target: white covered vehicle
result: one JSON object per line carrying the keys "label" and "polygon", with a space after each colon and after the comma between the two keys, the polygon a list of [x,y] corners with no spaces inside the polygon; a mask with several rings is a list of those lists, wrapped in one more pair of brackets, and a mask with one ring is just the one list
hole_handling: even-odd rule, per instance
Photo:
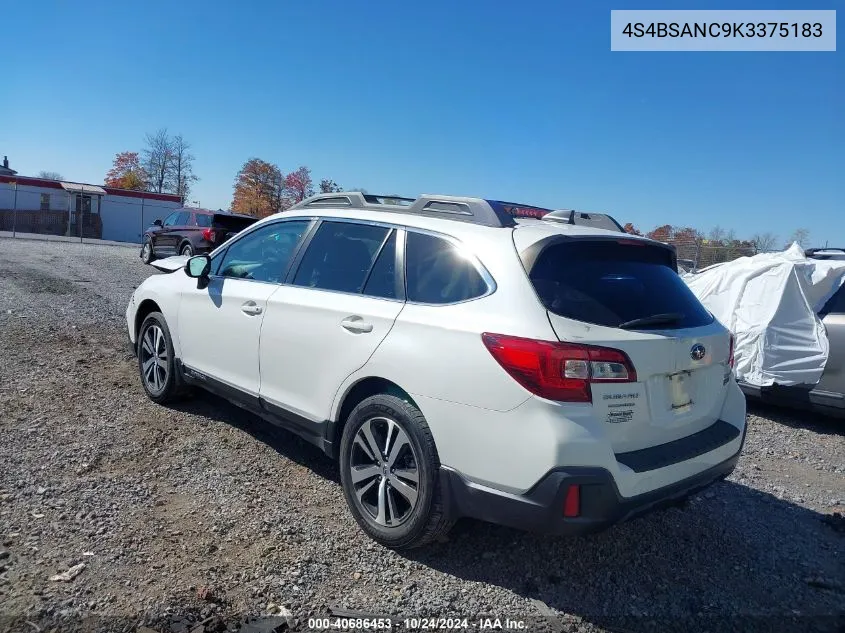
{"label": "white covered vehicle", "polygon": [[845,329],[845,316],[835,309],[845,277],[845,260],[808,257],[800,246],[794,244],[783,252],[761,254],[714,266],[683,278],[698,298],[735,335],[735,370],[737,379],[746,393],[764,397],[777,395],[776,400],[804,401],[808,404],[845,411],[845,384],[839,385],[845,375],[845,340],[841,340]]}

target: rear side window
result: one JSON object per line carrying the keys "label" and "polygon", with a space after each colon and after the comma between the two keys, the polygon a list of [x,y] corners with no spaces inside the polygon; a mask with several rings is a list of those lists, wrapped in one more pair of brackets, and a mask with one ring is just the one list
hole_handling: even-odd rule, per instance
{"label": "rear side window", "polygon": [[308,247],[294,278],[294,285],[351,293],[361,293],[371,268],[390,229],[378,226],[341,222],[322,222]]}
{"label": "rear side window", "polygon": [[197,225],[201,227],[212,227],[212,216],[205,214],[199,214],[199,213],[195,215],[196,219]]}
{"label": "rear side window", "polygon": [[409,231],[407,235],[406,252],[406,271],[407,297],[409,301],[430,304],[444,304],[465,301],[484,295],[488,291],[488,286],[472,262],[455,245],[444,239],[431,235]]}
{"label": "rear side window", "polygon": [[712,322],[713,318],[701,304],[672,267],[671,255],[664,248],[645,245],[628,245],[613,241],[579,241],[549,245],[539,256],[530,273],[530,278],[544,306],[550,311],[561,316],[584,322],[613,327],[659,315],[676,315],[673,319],[652,324],[632,325],[632,329],[673,329],[703,326]]}

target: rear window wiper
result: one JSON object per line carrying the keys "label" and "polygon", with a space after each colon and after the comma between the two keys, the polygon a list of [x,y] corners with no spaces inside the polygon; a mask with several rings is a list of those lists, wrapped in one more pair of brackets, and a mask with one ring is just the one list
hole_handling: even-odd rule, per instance
{"label": "rear window wiper", "polygon": [[656,325],[667,325],[680,322],[685,316],[683,313],[674,312],[670,313],[662,313],[626,321],[616,327],[623,329],[628,329],[645,326]]}

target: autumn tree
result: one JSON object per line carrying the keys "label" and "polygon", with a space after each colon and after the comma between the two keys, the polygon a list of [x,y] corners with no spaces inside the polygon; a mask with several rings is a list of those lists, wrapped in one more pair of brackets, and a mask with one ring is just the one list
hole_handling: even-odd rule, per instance
{"label": "autumn tree", "polygon": [[641,236],[642,234],[630,221],[624,225],[623,229],[626,233],[634,235]]}
{"label": "autumn tree", "polygon": [[334,181],[330,179],[322,179],[319,184],[320,193],[332,193],[341,192],[342,188]]}
{"label": "autumn tree", "polygon": [[118,153],[115,157],[113,165],[106,175],[104,182],[105,186],[134,190],[145,190],[147,178],[145,172],[140,163],[139,153],[130,151]]}
{"label": "autumn tree", "polygon": [[657,227],[648,233],[647,233],[646,237],[655,240],[663,242],[667,242],[671,239],[673,232],[673,227],[669,224]]}
{"label": "autumn tree", "polygon": [[57,180],[59,181],[64,180],[63,176],[57,172],[51,171],[44,171],[42,170],[36,174],[37,179],[38,178],[52,180]]}
{"label": "autumn tree", "polygon": [[700,232],[693,228],[689,227],[683,227],[679,228],[675,227],[672,231],[671,239],[674,244],[685,244],[687,245],[694,244],[701,238]]}
{"label": "autumn tree", "polygon": [[235,182],[232,210],[238,212],[260,217],[265,217],[280,210],[284,205],[286,180],[279,168],[274,164],[262,160],[258,158],[251,158],[246,162],[238,173]]}
{"label": "autumn tree", "polygon": [[310,167],[301,166],[296,170],[288,174],[285,180],[285,185],[286,195],[291,205],[300,202],[314,194]]}

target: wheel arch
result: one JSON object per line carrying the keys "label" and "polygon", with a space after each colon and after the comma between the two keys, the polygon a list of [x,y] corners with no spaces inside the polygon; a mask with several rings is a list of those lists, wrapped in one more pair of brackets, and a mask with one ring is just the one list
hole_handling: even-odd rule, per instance
{"label": "wheel arch", "polygon": [[335,459],[343,429],[350,414],[355,407],[368,397],[379,394],[393,395],[411,404],[419,409],[418,405],[409,393],[396,383],[383,377],[369,376],[358,380],[348,387],[345,392],[335,403],[326,431],[325,452]]}
{"label": "wheel arch", "polygon": [[179,244],[177,251],[179,255],[187,244],[191,247],[193,253],[196,254],[196,248],[193,244],[189,238],[183,238]]}
{"label": "wheel arch", "polygon": [[161,309],[157,303],[152,299],[144,299],[140,304],[136,311],[134,325],[134,332],[136,339],[136,343],[137,345],[138,336],[141,325],[146,317],[153,312],[161,312]]}

